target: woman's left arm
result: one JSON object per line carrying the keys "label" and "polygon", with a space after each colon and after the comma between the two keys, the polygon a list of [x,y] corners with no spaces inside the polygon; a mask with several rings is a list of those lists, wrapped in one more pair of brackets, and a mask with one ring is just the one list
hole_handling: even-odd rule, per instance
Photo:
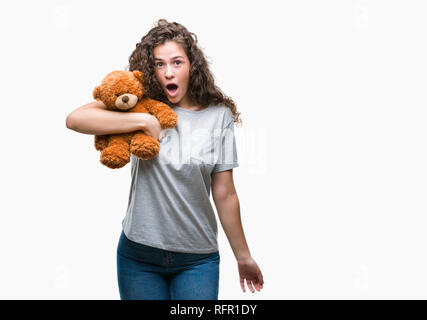
{"label": "woman's left arm", "polygon": [[237,261],[240,278],[240,286],[245,293],[244,278],[251,292],[255,292],[252,285],[259,291],[263,288],[263,277],[261,271],[255,261],[251,256],[245,237],[240,216],[240,207],[238,198],[233,181],[232,170],[228,170],[212,174],[212,180],[211,185],[212,191],[212,195],[218,214],[221,223]]}

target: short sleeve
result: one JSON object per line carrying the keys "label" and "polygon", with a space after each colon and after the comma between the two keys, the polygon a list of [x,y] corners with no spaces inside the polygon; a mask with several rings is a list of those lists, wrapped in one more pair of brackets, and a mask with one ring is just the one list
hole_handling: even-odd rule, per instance
{"label": "short sleeve", "polygon": [[237,152],[235,135],[234,134],[234,121],[232,120],[228,125],[223,128],[220,137],[218,147],[218,157],[213,169],[212,172],[213,173],[229,170],[239,166]]}

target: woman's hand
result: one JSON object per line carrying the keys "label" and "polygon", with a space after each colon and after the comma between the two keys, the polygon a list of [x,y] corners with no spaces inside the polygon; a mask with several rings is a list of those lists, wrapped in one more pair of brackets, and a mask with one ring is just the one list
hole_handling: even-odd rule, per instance
{"label": "woman's hand", "polygon": [[246,291],[244,283],[244,279],[246,279],[246,284],[253,294],[255,291],[253,287],[255,285],[256,290],[260,291],[263,287],[264,283],[262,273],[254,259],[251,257],[248,258],[240,261],[238,261],[238,269],[240,277],[240,284],[243,292],[247,292]]}
{"label": "woman's hand", "polygon": [[160,132],[161,134],[162,129],[161,125],[159,121],[156,117],[152,115],[147,113],[148,114],[144,114],[144,122],[143,129],[144,133],[154,138],[159,141],[160,137]]}

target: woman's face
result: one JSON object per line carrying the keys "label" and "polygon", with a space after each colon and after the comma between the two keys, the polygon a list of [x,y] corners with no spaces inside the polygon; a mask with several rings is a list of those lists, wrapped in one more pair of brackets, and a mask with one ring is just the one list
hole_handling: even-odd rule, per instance
{"label": "woman's face", "polygon": [[170,102],[175,105],[182,107],[187,107],[191,105],[191,102],[188,96],[187,92],[190,76],[190,62],[182,46],[174,41],[168,41],[163,44],[156,46],[154,50],[155,75]]}

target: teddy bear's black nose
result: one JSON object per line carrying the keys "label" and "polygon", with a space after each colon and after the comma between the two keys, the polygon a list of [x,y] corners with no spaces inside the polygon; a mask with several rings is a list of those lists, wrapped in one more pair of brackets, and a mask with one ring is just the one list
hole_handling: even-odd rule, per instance
{"label": "teddy bear's black nose", "polygon": [[123,96],[122,99],[123,102],[126,103],[130,100],[129,99],[128,96]]}

